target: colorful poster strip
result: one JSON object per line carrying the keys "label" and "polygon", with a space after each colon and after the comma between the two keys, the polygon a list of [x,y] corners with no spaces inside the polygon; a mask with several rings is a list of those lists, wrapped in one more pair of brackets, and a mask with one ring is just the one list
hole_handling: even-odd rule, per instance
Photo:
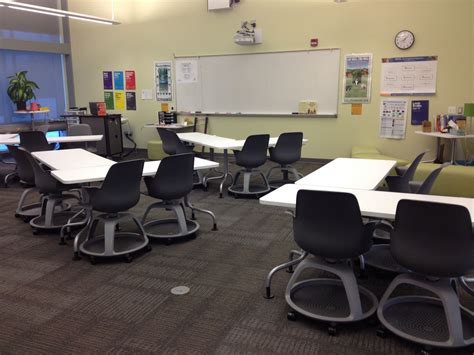
{"label": "colorful poster strip", "polygon": [[125,95],[124,91],[115,91],[114,93],[116,110],[124,110],[125,108]]}
{"label": "colorful poster strip", "polygon": [[127,91],[126,94],[126,109],[129,110],[136,110],[136,93],[134,92]]}
{"label": "colorful poster strip", "polygon": [[103,86],[104,90],[113,90],[112,71],[103,71]]}
{"label": "colorful poster strip", "polygon": [[123,71],[114,71],[114,84],[115,90],[124,90],[124,75]]}
{"label": "colorful poster strip", "polygon": [[114,110],[114,93],[111,91],[104,91],[104,100],[106,105],[106,109],[109,110]]}
{"label": "colorful poster strip", "polygon": [[135,71],[133,70],[129,70],[125,71],[125,80],[126,90],[136,90],[136,80]]}

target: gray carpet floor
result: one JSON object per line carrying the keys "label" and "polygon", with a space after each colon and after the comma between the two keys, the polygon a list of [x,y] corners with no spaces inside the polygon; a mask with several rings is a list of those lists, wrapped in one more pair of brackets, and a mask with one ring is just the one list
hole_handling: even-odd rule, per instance
{"label": "gray carpet floor", "polygon": [[[32,235],[30,226],[12,215],[22,189],[17,183],[1,191],[0,220],[0,353],[59,354],[95,353],[223,354],[415,354],[421,349],[392,335],[383,340],[375,335],[377,324],[367,322],[339,327],[338,337],[328,336],[325,324],[303,319],[291,323],[285,318],[289,308],[284,301],[284,291],[290,275],[283,271],[275,276],[273,286],[275,298],[271,300],[263,299],[263,282],[269,270],[287,259],[288,253],[295,245],[292,238],[291,219],[282,209],[259,205],[258,200],[236,199],[227,195],[219,200],[216,183],[212,183],[208,191],[194,190],[189,198],[196,206],[212,210],[217,215],[218,231],[211,231],[212,225],[207,215],[197,215],[201,228],[196,239],[169,245],[154,243],[152,252],[140,254],[129,264],[118,260],[91,265],[86,258],[72,262],[72,245],[60,246],[56,234]],[[392,276],[369,272],[368,277],[360,282],[381,297]],[[140,217],[152,199],[144,196],[132,211]],[[190,286],[190,293],[182,296],[173,296],[169,289],[180,285]],[[296,165],[301,172],[307,173],[318,168],[318,164],[304,162]],[[161,211],[154,216],[164,217],[168,212]],[[471,302],[463,293],[463,300]],[[453,350],[441,354],[455,354]]]}

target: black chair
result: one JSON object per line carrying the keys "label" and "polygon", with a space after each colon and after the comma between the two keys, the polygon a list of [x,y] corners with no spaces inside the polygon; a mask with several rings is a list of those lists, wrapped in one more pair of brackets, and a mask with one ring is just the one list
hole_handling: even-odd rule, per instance
{"label": "black chair", "polygon": [[388,189],[392,192],[399,192],[408,193],[412,192],[409,185],[410,181],[412,181],[417,168],[427,151],[424,151],[417,156],[410,165],[404,172],[403,167],[399,168],[396,168],[397,172],[401,174],[396,176],[387,176],[385,180],[387,181]]}
{"label": "black chair", "polygon": [[[92,131],[90,125],[86,124],[73,124],[68,126],[67,133],[68,131],[68,136],[79,136],[92,135]],[[89,142],[72,142],[65,145],[66,149],[80,148],[85,149],[93,153],[97,153],[97,149],[95,146],[91,146]]]}
{"label": "black chair", "polygon": [[[381,221],[375,223],[373,239],[379,244],[374,245],[371,250],[364,255],[366,265],[385,271],[399,273],[408,271],[395,261],[391,255],[389,242],[390,240],[390,234],[393,227],[389,221]],[[418,194],[429,194],[434,184],[442,169],[451,164],[447,163],[430,172],[430,173],[423,182],[418,182],[410,181],[410,187],[411,193]]]}
{"label": "black chair", "polygon": [[20,142],[20,146],[24,148],[29,152],[44,151],[51,150],[55,147],[49,144],[46,137],[45,133],[38,131],[27,131],[19,133]]}
{"label": "black chair", "polygon": [[[175,131],[163,128],[158,128],[158,132],[162,141],[162,148],[165,153],[169,155],[192,153],[194,148],[194,145],[185,145],[179,138]],[[196,171],[193,173],[197,175],[197,180],[192,184],[196,185],[203,185],[203,176],[202,171]]]}
{"label": "black chair", "polygon": [[[303,140],[303,132],[290,132],[288,133],[284,133],[280,135],[275,147],[269,147],[270,160],[280,165],[271,168],[267,173],[266,177],[269,183],[272,188],[277,188],[282,185],[287,183],[291,183],[303,177],[303,175],[290,165],[300,160]],[[270,180],[271,174],[274,169],[279,169],[282,173],[284,177],[280,180]],[[289,179],[289,173],[293,174],[294,180]]]}
{"label": "black chair", "polygon": [[[293,233],[296,244],[303,250],[304,259],[297,266],[287,286],[285,294],[286,302],[294,311],[288,313],[288,319],[292,320],[296,319],[296,314],[301,314],[310,318],[330,323],[329,334],[334,335],[336,331],[336,324],[342,322],[355,322],[369,317],[376,312],[378,302],[374,294],[368,290],[358,285],[352,267],[352,259],[358,258],[371,248],[373,228],[364,226],[356,197],[352,194],[335,192],[300,190],[297,195],[296,212],[293,222]],[[306,269],[324,270],[336,275],[339,279],[319,278],[297,280]]]}
{"label": "black chair", "polygon": [[10,152],[6,157],[4,154],[0,153],[0,161],[2,164],[14,166],[14,170],[12,172],[8,173],[4,176],[4,187],[7,188],[10,180],[13,179],[18,178],[17,168],[17,164]]}
{"label": "black chair", "polygon": [[[35,186],[35,176],[34,171],[30,163],[26,152],[17,146],[9,145],[7,147],[10,154],[15,160],[17,164],[17,168],[16,171],[22,185],[27,187],[22,194],[18,203],[15,213],[15,217],[22,218],[25,222],[32,218],[41,215],[41,201],[34,203],[30,203],[26,204],[25,201],[30,194],[39,191]],[[42,196],[40,198],[42,201]]]}
{"label": "black chair", "polygon": [[[88,255],[92,264],[96,264],[96,257],[124,256],[126,262],[131,262],[133,258],[131,253],[142,249],[151,250],[148,239],[142,225],[132,213],[124,212],[134,207],[140,200],[140,185],[143,172],[144,160],[131,160],[114,164],[109,169],[104,181],[100,187],[87,187],[86,190],[93,210],[101,213],[93,218],[88,228],[86,241],[82,242],[79,249],[82,254]],[[116,231],[118,224],[131,218],[138,228],[140,233],[120,231]],[[95,230],[100,220],[104,225],[104,234],[96,236]]]}
{"label": "black chair", "polygon": [[158,132],[162,141],[162,147],[164,152],[169,155],[181,154],[188,153],[192,152],[193,148],[192,146],[187,146],[182,142],[174,131],[163,128],[158,128]]}
{"label": "black chair", "polygon": [[[394,229],[391,234],[391,252],[395,260],[411,272],[397,276],[391,283],[381,299],[377,313],[379,319],[384,327],[404,339],[428,346],[451,348],[468,346],[474,344],[474,320],[473,313],[460,305],[458,295],[453,287],[453,281],[471,272],[474,268],[474,236],[472,230],[471,217],[468,210],[462,206],[421,201],[401,200],[397,207]],[[390,297],[400,285],[409,285],[402,296]],[[430,296],[422,295],[419,290],[429,291]],[[382,328],[377,334],[385,335]]]}
{"label": "black chair", "polygon": [[[173,239],[185,237],[194,235],[199,229],[200,225],[195,221],[186,219],[185,208],[187,195],[192,191],[193,185],[193,176],[194,154],[189,153],[185,154],[179,154],[167,157],[162,160],[154,177],[145,177],[145,182],[149,196],[161,200],[160,202],[154,202],[148,206],[143,216],[142,221],[143,225],[148,237],[158,239],[163,239],[170,243]],[[163,219],[153,220],[145,222],[151,210],[156,208],[160,208],[174,211],[176,218],[170,219]]]}
{"label": "black chair", "polygon": [[[235,195],[254,195],[265,194],[271,189],[265,176],[258,168],[263,165],[264,165],[267,159],[267,151],[270,137],[267,133],[260,135],[254,135],[248,136],[241,151],[234,150],[235,161],[237,166],[244,167],[236,173],[233,183],[227,190]],[[263,180],[263,185],[253,185],[250,181],[252,175],[259,174]],[[239,183],[239,177],[243,172],[243,182]]]}
{"label": "black chair", "polygon": [[79,200],[80,196],[64,193],[67,192],[76,191],[80,193],[78,185],[66,185],[61,183],[50,174],[50,171],[44,169],[42,165],[38,163],[34,157],[24,148],[18,148],[25,154],[34,172],[34,181],[39,193],[43,195],[40,215],[31,219],[30,224],[33,229],[33,234],[37,234],[41,231],[59,231],[64,224],[66,224],[69,218],[76,213],[70,210],[71,206],[66,200],[74,199]]}

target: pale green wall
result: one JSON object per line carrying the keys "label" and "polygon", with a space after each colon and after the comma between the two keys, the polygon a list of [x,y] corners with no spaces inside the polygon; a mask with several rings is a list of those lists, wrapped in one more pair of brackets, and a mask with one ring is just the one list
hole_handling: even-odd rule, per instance
{"label": "pale green wall", "polygon": [[[156,120],[159,102],[139,100],[141,88],[153,88],[153,60],[171,60],[174,55],[222,54],[258,51],[294,50],[309,48],[310,37],[319,37],[320,48],[340,47],[343,54],[368,52],[374,55],[372,95],[371,103],[363,106],[363,116],[350,116],[350,105],[340,104],[338,119],[252,118],[212,118],[210,126],[211,133],[230,137],[243,138],[250,133],[265,132],[275,135],[284,131],[302,130],[309,141],[303,152],[304,157],[323,158],[348,156],[353,145],[368,145],[377,147],[387,154],[410,158],[423,149],[436,147],[433,139],[417,136],[408,120],[406,139],[401,141],[378,138],[380,96],[379,96],[381,57],[428,55],[439,55],[437,95],[430,98],[430,115],[446,112],[449,105],[461,105],[473,98],[473,53],[471,49],[474,36],[471,22],[473,15],[473,0],[352,0],[339,4],[329,0],[243,0],[231,10],[207,12],[207,0],[115,0],[116,19],[123,23],[118,26],[104,26],[74,21],[71,25],[72,45],[77,105],[82,105],[94,100],[103,100],[102,71],[135,69],[137,77],[137,112],[123,112],[130,119],[139,147],[146,147],[146,142],[157,137],[155,130],[141,129],[142,124]],[[252,47],[234,45],[232,38],[241,21],[255,19],[264,34],[264,44]],[[70,11],[83,11],[94,15],[111,17],[111,0],[70,0]],[[394,34],[402,29],[410,29],[416,36],[415,46],[407,51],[397,50],[393,43]],[[341,61],[341,79],[343,68],[343,55]]]}

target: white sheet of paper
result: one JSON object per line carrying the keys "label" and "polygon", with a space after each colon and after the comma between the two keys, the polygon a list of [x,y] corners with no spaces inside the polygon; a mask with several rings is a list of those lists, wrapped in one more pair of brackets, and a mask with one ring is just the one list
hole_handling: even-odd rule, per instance
{"label": "white sheet of paper", "polygon": [[144,100],[152,100],[153,98],[153,93],[152,89],[142,89],[141,94],[141,99]]}
{"label": "white sheet of paper", "polygon": [[188,59],[184,60],[176,60],[176,79],[177,83],[196,83],[198,80],[198,64],[196,60],[191,60]]}
{"label": "white sheet of paper", "polygon": [[380,112],[380,138],[405,139],[406,127],[406,120],[407,114],[408,100],[402,99],[395,100],[393,99],[386,99],[381,101]]}

